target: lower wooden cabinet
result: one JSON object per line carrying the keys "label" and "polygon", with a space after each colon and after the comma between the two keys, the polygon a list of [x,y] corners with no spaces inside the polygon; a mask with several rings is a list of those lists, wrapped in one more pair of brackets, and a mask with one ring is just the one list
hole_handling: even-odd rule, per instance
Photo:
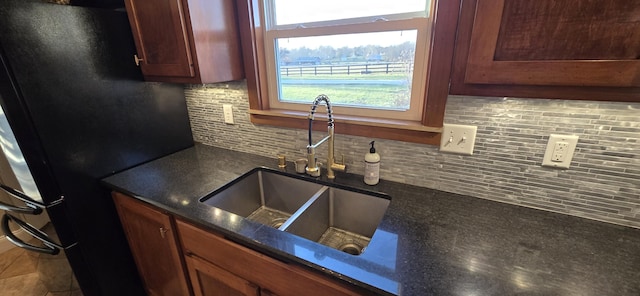
{"label": "lower wooden cabinet", "polygon": [[128,196],[115,192],[112,195],[132,253],[144,286],[148,295],[165,295],[169,296],[184,295],[190,295],[189,289],[174,229],[172,225],[172,217]]}
{"label": "lower wooden cabinet", "polygon": [[262,295],[294,296],[298,295],[315,296],[331,296],[362,295],[362,291],[354,287],[339,283],[324,276],[304,269],[302,267],[282,262],[228,240],[226,238],[180,220],[175,220],[180,236],[183,250],[187,257],[196,257],[254,284],[260,287]]}
{"label": "lower wooden cabinet", "polygon": [[223,269],[194,256],[187,256],[186,259],[187,266],[195,296],[217,295],[238,296],[256,296],[260,295],[260,287]]}
{"label": "lower wooden cabinet", "polygon": [[177,219],[157,208],[120,193],[114,192],[113,197],[133,255],[148,295],[185,295],[208,296],[216,295],[285,296],[293,295],[318,296],[351,296],[369,294],[359,288],[340,282],[297,265],[285,263],[231,241],[216,233]]}

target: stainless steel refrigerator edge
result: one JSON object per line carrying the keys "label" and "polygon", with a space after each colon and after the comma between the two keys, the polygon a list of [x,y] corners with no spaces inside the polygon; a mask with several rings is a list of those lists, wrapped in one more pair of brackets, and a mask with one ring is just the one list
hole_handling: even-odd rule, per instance
{"label": "stainless steel refrigerator edge", "polygon": [[[142,295],[144,292],[108,191],[100,185],[99,180],[111,174],[189,147],[193,145],[182,85],[144,83],[141,74],[131,60],[135,50],[125,11],[50,4],[35,0],[3,0],[0,4],[0,102],[30,168],[50,217],[63,246],[74,246],[64,250],[85,295]],[[61,199],[62,203],[55,205],[49,204]]]}

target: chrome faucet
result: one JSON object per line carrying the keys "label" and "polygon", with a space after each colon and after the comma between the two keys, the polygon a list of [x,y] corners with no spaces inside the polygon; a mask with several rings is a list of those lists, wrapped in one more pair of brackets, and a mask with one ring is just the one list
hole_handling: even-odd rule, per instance
{"label": "chrome faucet", "polygon": [[[315,150],[316,148],[326,141],[328,141],[327,177],[330,179],[335,179],[335,171],[346,171],[346,166],[344,163],[344,155],[342,160],[342,164],[336,163],[334,157],[334,123],[330,101],[326,95],[322,94],[315,98],[308,117],[309,121],[308,138],[307,153],[308,161],[306,169],[306,173],[317,178],[321,174],[319,166],[317,162]],[[317,107],[323,100],[326,104],[328,120],[328,135],[313,145],[312,138],[312,130],[314,115]]]}

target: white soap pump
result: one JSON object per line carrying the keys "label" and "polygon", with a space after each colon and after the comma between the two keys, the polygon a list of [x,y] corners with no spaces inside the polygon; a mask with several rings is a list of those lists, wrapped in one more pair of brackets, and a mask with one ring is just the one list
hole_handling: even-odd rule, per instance
{"label": "white soap pump", "polygon": [[380,157],[380,156],[376,151],[374,145],[375,140],[370,142],[371,147],[369,153],[365,154],[365,164],[364,183],[371,185],[376,185],[379,181]]}

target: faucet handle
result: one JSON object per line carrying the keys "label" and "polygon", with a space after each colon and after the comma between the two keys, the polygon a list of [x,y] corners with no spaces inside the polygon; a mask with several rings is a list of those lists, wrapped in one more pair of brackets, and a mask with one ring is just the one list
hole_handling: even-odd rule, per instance
{"label": "faucet handle", "polygon": [[340,163],[334,161],[334,162],[330,167],[332,171],[337,171],[346,172],[346,166],[345,161],[344,154],[342,154],[342,162]]}
{"label": "faucet handle", "polygon": [[286,156],[282,154],[279,154],[278,157],[278,166],[280,169],[284,169],[286,166]]}

